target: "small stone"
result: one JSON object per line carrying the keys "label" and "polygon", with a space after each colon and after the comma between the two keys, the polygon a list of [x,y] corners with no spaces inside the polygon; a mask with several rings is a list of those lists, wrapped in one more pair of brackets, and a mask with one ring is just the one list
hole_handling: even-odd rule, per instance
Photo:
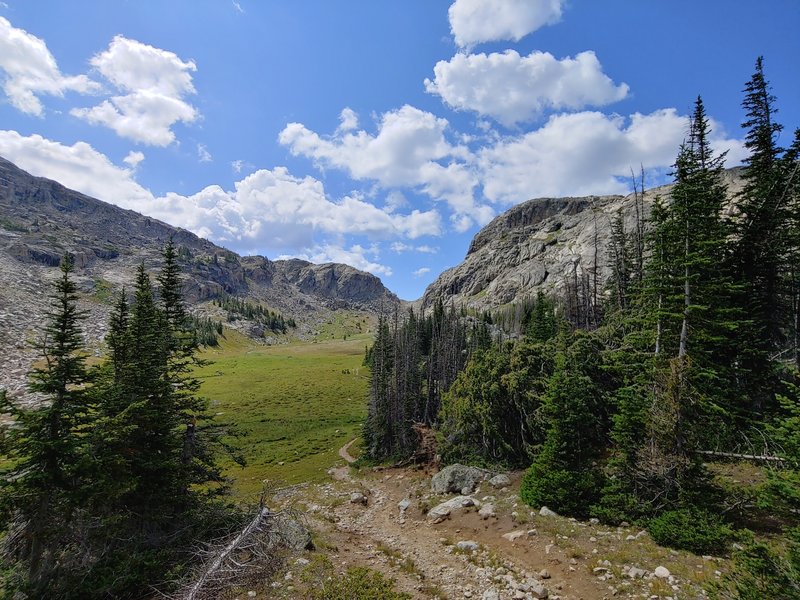
{"label": "small stone", "polygon": [[538,577],[546,580],[551,578],[551,576],[548,570],[547,569],[543,569],[538,573]]}
{"label": "small stone", "polygon": [[592,535],[589,539],[590,542],[597,542],[597,538],[593,536]]}
{"label": "small stone", "polygon": [[247,596],[250,598],[255,598],[257,594],[256,593],[255,591],[251,590],[247,592]]}
{"label": "small stone", "polygon": [[592,524],[599,524],[599,519],[595,518],[590,518],[589,523]]}
{"label": "small stone", "polygon": [[627,576],[632,579],[641,579],[648,573],[643,569],[635,567],[631,567],[627,572]]}
{"label": "small stone", "polygon": [[540,599],[545,599],[548,597],[549,593],[547,589],[544,585],[537,581],[532,581],[530,585],[529,593],[535,598]]}
{"label": "small stone", "polygon": [[360,504],[366,506],[368,501],[366,496],[359,492],[353,492],[350,497],[350,502],[353,504]]}
{"label": "small stone", "polygon": [[478,513],[483,519],[487,519],[491,517],[496,517],[496,513],[494,505],[490,503],[487,503],[482,506],[478,512]]}
{"label": "small stone", "polygon": [[554,545],[552,544],[547,544],[545,547],[545,554],[550,554],[550,552],[552,549]]}
{"label": "small stone", "polygon": [[466,540],[464,541],[460,541],[455,545],[459,550],[473,552],[477,551],[480,545],[476,542],[471,540]]}
{"label": "small stone", "polygon": [[537,535],[538,535],[538,531],[535,529],[529,529],[528,531],[527,529],[526,535],[529,537],[533,537]]}
{"label": "small stone", "polygon": [[655,576],[660,578],[665,579],[669,578],[671,574],[669,570],[666,568],[662,566],[658,566],[654,571]]}
{"label": "small stone", "polygon": [[631,541],[636,540],[636,536],[633,535],[629,535],[625,537],[626,541]]}
{"label": "small stone", "polygon": [[399,511],[404,513],[410,506],[411,502],[408,498],[401,500],[398,504]]}
{"label": "small stone", "polygon": [[513,542],[522,537],[526,535],[526,532],[521,530],[517,530],[502,535],[503,538],[509,540],[507,541]]}
{"label": "small stone", "polygon": [[306,566],[311,563],[310,562],[309,560],[301,557],[302,558],[298,558],[295,562],[296,565],[302,566]]}
{"label": "small stone", "polygon": [[547,507],[543,505],[540,509],[539,514],[541,516],[552,517],[556,517],[559,515]]}
{"label": "small stone", "polygon": [[483,592],[482,600],[501,600],[498,591],[494,588],[489,588]]}

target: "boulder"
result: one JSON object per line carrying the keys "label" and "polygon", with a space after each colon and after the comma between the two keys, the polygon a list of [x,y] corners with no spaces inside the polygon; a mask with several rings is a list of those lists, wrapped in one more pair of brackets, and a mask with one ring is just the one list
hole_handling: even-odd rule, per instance
{"label": "boulder", "polygon": [[479,515],[484,519],[487,519],[491,517],[496,517],[495,505],[488,503],[482,506],[479,511]]}
{"label": "boulder", "polygon": [[447,501],[441,503],[429,511],[427,515],[429,520],[434,524],[439,523],[449,517],[454,510],[460,510],[464,508],[470,507],[475,505],[475,501],[471,497],[465,496],[457,496]]}
{"label": "boulder", "polygon": [[474,467],[457,464],[453,464],[446,467],[433,476],[431,483],[431,489],[434,494],[460,493],[465,495],[474,491],[478,483],[487,478],[488,474],[485,470]]}
{"label": "boulder", "polygon": [[488,483],[493,487],[498,489],[511,486],[511,481],[508,475],[504,474],[498,474],[490,479]]}
{"label": "boulder", "polygon": [[292,551],[311,550],[314,546],[310,532],[303,524],[287,515],[280,514],[276,514],[272,520],[270,531],[271,543],[283,546]]}
{"label": "boulder", "polygon": [[539,512],[540,517],[541,516],[552,517],[556,517],[559,515],[558,514],[547,507],[546,506],[542,506]]}

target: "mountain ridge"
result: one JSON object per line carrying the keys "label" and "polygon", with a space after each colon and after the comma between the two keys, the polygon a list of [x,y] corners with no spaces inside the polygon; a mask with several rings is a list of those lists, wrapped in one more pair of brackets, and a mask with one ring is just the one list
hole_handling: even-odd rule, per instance
{"label": "mountain ridge", "polygon": [[[160,268],[162,247],[172,238],[184,276],[183,294],[191,310],[203,314],[211,300],[229,295],[260,303],[299,322],[298,336],[309,338],[338,309],[374,316],[383,307],[399,306],[401,302],[376,276],[339,263],[315,264],[298,259],[273,261],[263,256],[242,256],[180,228],[77,192],[49,179],[33,176],[0,156],[0,272],[4,275],[0,292],[0,348],[6,351],[6,367],[0,375],[0,388],[23,394],[25,375],[34,358],[29,344],[38,334],[46,309],[50,283],[57,275],[61,256],[68,251],[75,260],[75,278],[82,298],[81,307],[88,311],[85,336],[89,347],[98,353],[113,297],[123,286],[132,287],[135,269],[143,262],[150,273]],[[280,341],[267,337],[266,342]]]}

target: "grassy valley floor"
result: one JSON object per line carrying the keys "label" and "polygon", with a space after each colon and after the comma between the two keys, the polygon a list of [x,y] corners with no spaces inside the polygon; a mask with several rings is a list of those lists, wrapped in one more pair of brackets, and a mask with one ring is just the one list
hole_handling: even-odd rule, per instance
{"label": "grassy valley floor", "polygon": [[200,393],[211,401],[211,412],[221,421],[234,424],[242,435],[230,441],[242,453],[248,464],[243,468],[229,460],[225,463],[227,474],[235,480],[234,493],[244,501],[257,500],[265,484],[272,488],[304,482],[317,482],[327,478],[326,471],[338,458],[338,449],[359,434],[366,411],[368,372],[362,365],[365,346],[371,338],[367,334],[327,341],[266,346],[257,345],[235,331],[227,330],[219,347],[206,349],[201,356],[208,364],[197,369],[196,374],[201,381]]}

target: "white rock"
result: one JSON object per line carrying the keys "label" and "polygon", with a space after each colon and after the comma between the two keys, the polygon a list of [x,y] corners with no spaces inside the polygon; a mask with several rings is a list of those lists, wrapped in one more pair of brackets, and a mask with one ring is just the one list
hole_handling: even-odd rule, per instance
{"label": "white rock", "polygon": [[521,530],[517,530],[502,535],[503,538],[508,540],[512,542],[527,535],[525,531]]}
{"label": "white rock", "polygon": [[670,571],[666,568],[662,566],[658,566],[654,571],[654,573],[657,577],[666,579],[670,577]]}
{"label": "white rock", "polygon": [[398,503],[398,507],[401,512],[405,512],[410,506],[411,502],[408,498],[402,500]]}
{"label": "white rock", "polygon": [[491,517],[496,517],[496,513],[494,505],[490,503],[487,503],[482,506],[479,511],[479,515],[484,519],[487,519]]}
{"label": "white rock", "polygon": [[489,588],[483,592],[482,600],[501,600],[498,591],[494,588]]}
{"label": "white rock", "polygon": [[463,540],[465,541],[460,541],[455,545],[459,550],[473,552],[477,551],[480,545],[476,542],[471,540]]}
{"label": "white rock", "polygon": [[541,516],[552,517],[556,517],[559,515],[547,507],[543,505],[540,509],[539,514]]}

